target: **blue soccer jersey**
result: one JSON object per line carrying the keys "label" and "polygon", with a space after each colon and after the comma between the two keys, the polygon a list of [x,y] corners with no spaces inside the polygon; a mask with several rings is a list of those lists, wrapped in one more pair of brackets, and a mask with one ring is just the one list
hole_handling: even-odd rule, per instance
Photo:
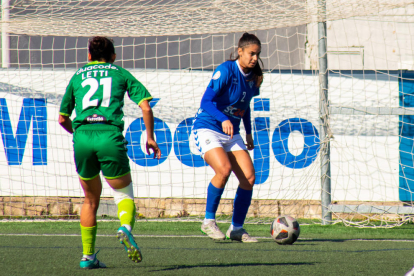
{"label": "blue soccer jersey", "polygon": [[[226,61],[217,67],[208,86],[210,88],[216,93],[212,101],[216,108],[226,116],[230,120],[233,125],[234,130],[234,134],[238,134],[240,129],[240,122],[247,109],[249,108],[251,99],[255,96],[259,95],[260,91],[258,87],[256,87],[256,81],[252,80],[252,73],[246,74],[242,71],[238,61]],[[222,122],[217,119],[201,108],[198,109],[193,125],[193,129],[209,129],[224,134],[222,127]]]}

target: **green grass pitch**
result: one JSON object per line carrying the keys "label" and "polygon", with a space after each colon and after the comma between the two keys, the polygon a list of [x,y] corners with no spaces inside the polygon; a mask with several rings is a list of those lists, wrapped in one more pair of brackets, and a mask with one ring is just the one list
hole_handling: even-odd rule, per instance
{"label": "green grass pitch", "polygon": [[[324,226],[316,225],[301,225],[301,237],[295,244],[282,246],[271,240],[269,232],[269,225],[246,225],[246,229],[254,236],[261,237],[259,243],[249,244],[227,241],[214,241],[202,236],[199,229],[200,223],[188,222],[150,222],[138,221],[133,232],[143,254],[143,263],[136,264],[129,260],[122,246],[116,241],[115,234],[119,223],[112,221],[98,223],[98,235],[95,248],[100,249],[99,258],[109,268],[84,271],[79,268],[79,262],[82,253],[79,222],[0,222],[0,275],[346,275],[402,275],[414,265],[414,224],[388,229],[361,229],[346,227],[339,225]],[[224,232],[230,224],[219,224]]]}

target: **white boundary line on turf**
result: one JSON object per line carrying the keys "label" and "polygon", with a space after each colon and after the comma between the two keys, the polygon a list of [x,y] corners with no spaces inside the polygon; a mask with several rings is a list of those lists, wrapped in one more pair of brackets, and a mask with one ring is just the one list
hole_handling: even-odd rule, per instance
{"label": "white boundary line on turf", "polygon": [[[15,222],[80,222],[80,219],[0,219],[0,223]],[[151,222],[188,222],[201,223],[204,219],[191,219],[169,218],[163,219],[137,219],[136,222],[142,222],[140,223]],[[362,229],[360,228],[373,229],[389,229],[394,228],[399,226],[398,224],[394,225],[380,226],[368,226],[366,227],[358,225],[348,224],[347,227],[355,228]],[[272,222],[246,222],[243,224],[250,225],[270,225]],[[119,222],[119,220],[114,218],[115,219],[98,219],[97,222]],[[320,223],[300,223],[300,227],[301,226],[323,225]],[[217,220],[216,223],[225,224],[230,224],[230,221],[221,220]],[[334,225],[342,221],[336,221],[331,224]]]}
{"label": "white boundary line on turf", "polygon": [[[205,235],[140,235],[134,234],[134,237],[139,237],[162,238],[209,238]],[[80,234],[0,234],[0,236],[31,236],[38,237],[45,236],[68,237],[80,237]],[[414,242],[414,240],[400,240],[384,239],[386,240],[378,239],[343,239],[345,241],[357,241],[380,242],[384,241],[391,242]],[[324,239],[304,238],[300,238],[297,240],[306,241],[319,241],[342,240],[342,239]],[[103,235],[97,234],[98,237],[109,237],[113,238],[116,235]],[[254,237],[260,239],[271,239],[271,237]]]}
{"label": "white boundary line on turf", "polygon": [[[10,233],[12,234],[0,234],[0,236],[40,236],[47,236],[66,237],[79,237],[82,235],[78,234],[14,234]],[[207,236],[201,235],[181,235],[183,236],[175,235],[138,235],[134,234],[134,237],[152,237],[157,238],[162,237],[177,238],[181,237],[184,238],[208,238]],[[98,237],[116,237],[116,235],[107,235],[97,234]]]}
{"label": "white boundary line on turf", "polygon": [[[18,223],[22,222],[23,223],[31,222],[29,223],[38,222],[78,222],[79,224],[80,220],[78,219],[52,220],[46,219],[24,220],[25,219],[20,220],[16,219],[1,219],[0,223],[14,223],[12,222]],[[178,220],[158,219],[149,219],[147,220],[143,219],[139,219],[141,220],[136,220],[136,223],[157,222],[171,222],[178,223],[182,222],[182,223],[186,222],[197,223],[202,223],[203,221],[202,219],[198,220],[182,220],[176,219]],[[260,222],[247,222],[243,224],[250,225],[270,225],[270,222],[266,223]],[[113,220],[97,220],[97,222],[119,222],[119,220],[115,219]],[[221,221],[219,220],[215,223],[222,224],[230,224],[230,221]],[[313,224],[303,223],[301,223],[300,226],[306,226],[313,225]],[[321,225],[319,224],[315,224],[316,225]]]}

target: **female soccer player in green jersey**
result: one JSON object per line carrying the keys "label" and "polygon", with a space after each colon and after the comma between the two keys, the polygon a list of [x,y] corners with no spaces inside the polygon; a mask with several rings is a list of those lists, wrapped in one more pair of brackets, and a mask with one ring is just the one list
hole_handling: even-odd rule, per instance
{"label": "female soccer player in green jersey", "polygon": [[[147,136],[146,150],[149,155],[152,148],[155,158],[160,158],[161,153],[154,139],[154,121],[152,111],[149,102],[152,98],[146,88],[130,73],[126,70],[113,64],[116,57],[114,46],[110,39],[96,36],[89,40],[88,57],[89,63],[78,70],[71,79],[68,85],[60,107],[59,123],[64,129],[73,134],[74,157],[77,171],[85,196],[81,211],[80,223],[83,248],[83,256],[80,262],[80,268],[103,268],[107,266],[97,260],[95,252],[95,242],[97,229],[96,214],[99,205],[102,185],[99,175],[101,171],[108,184],[112,187],[115,201],[118,208],[118,214],[121,224],[116,236],[124,246],[129,258],[138,264],[142,259],[142,255],[131,233],[135,220],[135,208],[132,182],[127,151],[127,142],[122,133],[124,127],[123,116],[124,94],[128,91],[128,95],[142,110]],[[76,116],[73,121],[69,118],[75,108]]]}

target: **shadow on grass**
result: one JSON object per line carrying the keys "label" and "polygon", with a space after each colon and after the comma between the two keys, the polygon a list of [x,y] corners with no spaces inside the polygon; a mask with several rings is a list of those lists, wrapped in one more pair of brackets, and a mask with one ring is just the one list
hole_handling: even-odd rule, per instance
{"label": "shadow on grass", "polygon": [[247,267],[258,266],[256,267],[265,266],[284,266],[288,265],[293,266],[312,265],[316,264],[314,262],[312,263],[302,262],[298,262],[296,263],[239,263],[217,264],[210,264],[188,265],[176,265],[170,266],[167,268],[156,270],[152,270],[152,272],[163,271],[177,270],[182,269],[203,268],[215,268],[236,267]]}

